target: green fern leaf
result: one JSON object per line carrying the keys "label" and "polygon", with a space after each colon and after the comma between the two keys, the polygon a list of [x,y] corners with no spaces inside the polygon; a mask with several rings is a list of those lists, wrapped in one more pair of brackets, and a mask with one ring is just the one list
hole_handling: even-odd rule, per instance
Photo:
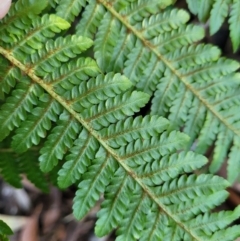
{"label": "green fern leaf", "polygon": [[[60,95],[65,94],[66,98],[69,99],[68,95],[75,94],[70,91],[72,89],[73,85],[81,84],[81,80],[86,80],[90,77],[96,77],[98,76],[100,72],[99,68],[96,63],[93,59],[86,57],[88,58],[78,58],[77,61],[73,60],[74,61],[69,61],[66,63],[62,63],[61,68],[62,69],[56,69],[56,71],[48,73],[45,77],[45,81],[53,84],[54,86],[55,91]],[[78,91],[76,87],[73,90]],[[66,93],[66,90],[70,90],[68,91]]]}
{"label": "green fern leaf", "polygon": [[238,50],[240,43],[239,39],[240,35],[239,31],[239,18],[240,12],[239,1],[237,0],[197,0],[199,1],[191,0],[187,0],[188,6],[190,10],[193,14],[198,15],[199,19],[204,22],[208,20],[209,19],[210,34],[212,35],[214,34],[219,30],[227,16],[229,15],[229,19],[230,37],[232,42],[234,53]]}
{"label": "green fern leaf", "polygon": [[105,198],[101,205],[101,209],[98,213],[98,218],[95,229],[96,235],[103,236],[108,233],[114,228],[117,228],[118,224],[122,219],[129,205],[130,201],[130,196],[132,195],[131,190],[128,185],[131,181],[131,179],[122,168],[118,168],[118,170],[114,174],[111,181],[110,185],[107,186],[104,197]]}
{"label": "green fern leaf", "polygon": [[225,201],[228,196],[228,193],[225,191],[220,191],[203,198],[202,196],[198,197],[193,200],[189,202],[182,202],[178,205],[172,205],[173,211],[179,214],[183,220],[187,220],[193,217],[193,216],[202,212],[208,212],[212,209],[216,207],[221,203]]}
{"label": "green fern leaf", "polygon": [[210,9],[211,10],[213,4],[213,0],[201,0],[203,1],[199,1],[199,9],[197,10],[198,12],[198,16],[201,22],[202,21],[206,21],[210,13]]}
{"label": "green fern leaf", "polygon": [[156,136],[168,127],[168,121],[166,121],[166,119],[156,116],[151,116],[150,115],[143,117],[139,116],[135,118],[130,117],[130,118],[125,119],[124,121],[120,121],[105,128],[101,129],[101,134],[106,141],[108,142],[111,147],[116,148],[127,145],[127,143],[129,143],[135,140],[140,139],[148,139],[152,137],[152,136]]}
{"label": "green fern leaf", "polygon": [[105,187],[110,183],[109,175],[112,175],[114,172],[114,166],[116,166],[115,160],[111,157],[103,157],[105,156],[94,159],[91,163],[91,167],[90,165],[87,170],[81,177],[82,180],[78,186],[78,190],[74,199],[74,203],[73,207],[75,216],[79,219],[83,218],[95,204],[98,199],[99,201],[100,195],[105,191]]}
{"label": "green fern leaf", "polygon": [[66,62],[70,59],[74,58],[79,54],[86,50],[87,49],[92,46],[92,41],[83,37],[73,36],[68,36],[65,38],[61,38],[63,37],[58,38],[56,41],[50,40],[46,43],[45,48],[40,49],[39,51],[29,57],[32,59],[27,61],[31,61],[34,65],[35,69],[39,75],[44,76],[46,72],[47,73],[51,73],[52,71],[52,67],[60,67],[62,63]]}
{"label": "green fern leaf", "polygon": [[197,15],[198,11],[199,13],[200,1],[202,0],[191,1],[193,0],[186,0],[187,3],[189,8],[192,13]]}
{"label": "green fern leaf", "polygon": [[98,4],[96,1],[90,1],[86,7],[85,8],[83,13],[82,14],[81,22],[76,26],[76,33],[82,36],[84,36],[88,37],[92,39],[94,36],[96,32],[96,30],[99,24],[99,22],[102,18],[106,11],[105,10],[103,6]]}
{"label": "green fern leaf", "polygon": [[75,18],[81,11],[82,7],[84,7],[86,3],[86,0],[73,0],[69,1],[62,0],[58,1],[58,5],[59,4],[56,10],[56,14],[62,18],[67,20],[68,22],[72,22]]}
{"label": "green fern leaf", "polygon": [[[23,55],[22,59],[24,59],[25,53],[29,54],[33,53],[35,49],[39,49],[42,48],[42,41],[49,39],[54,37],[56,33],[58,33],[62,30],[66,29],[70,27],[69,23],[62,19],[54,15],[44,15],[42,18],[38,17],[33,20],[35,21],[32,21],[32,27],[29,31],[25,32],[24,31],[24,35],[16,36],[16,41],[10,43],[10,47],[11,51],[15,54],[15,53],[19,55],[20,55],[21,51]],[[26,37],[27,34],[27,39]]]}
{"label": "green fern leaf", "polygon": [[37,104],[37,98],[35,94],[39,88],[37,85],[26,83],[18,83],[15,90],[13,91],[11,96],[7,98],[5,103],[2,106],[0,112],[0,119],[1,123],[0,130],[0,139],[2,140],[10,134],[10,133],[14,128],[19,126],[22,121],[26,120],[27,116],[27,112],[31,112],[33,108],[33,106]]}
{"label": "green fern leaf", "polygon": [[146,1],[142,0],[138,0],[140,1],[129,1],[129,4],[124,6],[125,7],[120,7],[118,3],[122,1],[112,1],[114,2],[113,7],[118,9],[122,12],[127,15],[130,15],[130,19],[131,18],[137,21],[142,19],[143,18],[151,15],[158,12],[160,9],[164,9],[168,6],[172,4],[175,1],[171,0],[167,0],[159,1],[155,0],[151,1],[151,4],[146,3]]}
{"label": "green fern leaf", "polygon": [[95,139],[91,137],[85,129],[83,129],[81,133],[79,135],[78,139],[75,140],[73,148],[71,148],[70,152],[71,153],[66,156],[66,161],[62,168],[59,172],[58,183],[60,187],[65,188],[69,186],[74,183],[81,178],[81,175],[85,173],[87,169],[87,167],[91,164],[91,160],[95,159],[95,154],[99,148],[99,144]]}
{"label": "green fern leaf", "polygon": [[72,101],[73,107],[76,111],[80,112],[92,106],[92,104],[98,104],[102,101],[106,100],[119,94],[128,89],[132,85],[130,81],[126,78],[122,76],[118,75],[113,75],[115,74],[111,73],[105,76],[98,74],[97,78],[93,78],[88,81],[84,81],[67,92],[64,93],[66,97]]}
{"label": "green fern leaf", "polygon": [[[198,229],[203,227],[203,226],[207,226],[204,229],[205,233],[207,233],[211,234],[211,233],[216,231],[217,230],[222,229],[229,225],[231,222],[237,218],[235,217],[239,217],[240,213],[239,207],[237,207],[233,212],[229,212],[223,211],[217,213],[211,214],[207,213],[201,216],[201,215],[196,218],[195,220],[191,220],[191,224],[190,224],[193,229]],[[210,225],[209,223],[206,225],[205,224],[206,221],[210,221]]]}
{"label": "green fern leaf", "polygon": [[234,240],[238,237],[238,233],[239,225],[236,225],[236,226],[229,228],[226,233],[225,233],[221,230],[215,233],[209,240],[211,241],[224,240],[229,241]]}
{"label": "green fern leaf", "polygon": [[1,22],[0,30],[2,34],[0,38],[3,42],[9,43],[13,41],[15,41],[15,37],[23,34],[23,30],[27,29],[27,28],[31,23],[33,18],[35,17],[45,9],[47,5],[47,1],[45,0],[34,1],[30,0],[21,0],[14,3],[13,3],[11,8],[7,15]]}
{"label": "green fern leaf", "polygon": [[[97,129],[99,128],[108,126],[110,123],[114,123],[118,120],[126,119],[125,118],[126,116],[130,116],[139,111],[141,107],[142,107],[147,103],[149,99],[148,95],[142,92],[133,91],[135,92],[128,91],[116,97],[112,98],[110,98],[104,102],[102,102],[98,105],[93,106],[89,109],[85,109],[82,113],[83,118],[84,118],[89,122],[91,122],[92,126]],[[77,111],[79,110],[73,109]]]}
{"label": "green fern leaf", "polygon": [[236,0],[233,0],[233,4],[230,13],[229,23],[230,25],[230,36],[232,41],[234,53],[235,52],[237,51],[240,44],[240,30],[239,26],[240,22],[240,2]]}
{"label": "green fern leaf", "polygon": [[[8,60],[0,72],[6,73],[6,65],[19,69],[16,78],[18,83],[12,92],[23,89],[27,97],[20,94],[19,101],[27,98],[28,108],[22,110],[22,103],[17,105],[18,99],[7,97],[2,109],[8,119],[5,125],[8,130],[7,135],[13,128],[17,127],[12,139],[12,146],[16,152],[23,152],[37,144],[44,138],[41,152],[40,163],[42,171],[57,171],[62,159],[64,163],[59,171],[58,183],[62,188],[78,182],[78,187],[73,206],[75,216],[82,219],[103,194],[104,199],[95,231],[100,236],[109,233],[113,228],[117,228],[117,240],[195,240],[199,241],[215,239],[232,231],[230,236],[232,240],[240,234],[235,228],[226,227],[239,216],[239,207],[232,212],[210,213],[211,209],[221,203],[226,197],[225,188],[230,184],[222,178],[209,174],[198,175],[193,173],[207,163],[206,157],[182,150],[188,145],[189,137],[177,130],[173,130],[167,119],[154,115],[138,116],[138,111],[149,102],[149,95],[139,90],[135,90],[129,79],[122,75],[109,72],[101,73],[94,60],[79,55],[92,46],[93,42],[86,37],[75,35],[50,40],[42,39],[42,50],[32,47],[34,54],[24,59],[18,52],[12,53],[5,45],[0,47],[1,58]],[[149,62],[159,65],[159,78],[171,78],[175,81],[172,87],[172,96],[177,98],[173,105],[164,102],[165,111],[170,113],[177,121],[187,119],[188,108],[192,108],[192,100],[197,93],[193,87],[211,83],[210,79],[214,76],[219,79],[224,76],[230,75],[238,66],[233,62],[221,59],[213,65],[212,58],[216,60],[217,50],[213,48],[211,57],[202,55],[199,65],[194,65],[183,68],[170,59],[166,60],[164,56],[179,47],[184,48],[182,52],[190,58],[191,50],[185,48],[202,37],[202,30],[191,25],[186,27],[182,24],[187,20],[186,13],[180,10],[179,14],[183,19],[179,25],[175,20],[172,24],[166,24],[159,32],[154,26],[152,32],[142,28],[140,22],[144,21],[148,22],[154,14],[161,14],[161,9],[173,1],[117,1],[99,1],[94,3],[103,7],[107,13],[100,24],[101,33],[96,34],[96,44],[94,48],[100,50],[96,46],[102,42],[105,49],[102,56],[97,56],[100,67],[108,68],[101,58],[111,65],[109,53],[115,50],[114,42],[118,40],[118,35],[114,36],[112,28],[105,28],[102,23],[112,26],[120,26],[126,38],[119,38],[121,44],[125,43],[120,58],[127,58],[118,62],[124,66],[115,66],[137,83],[142,81],[140,74]],[[13,102],[12,110],[17,123],[10,121],[11,114],[5,109],[8,103]],[[203,110],[208,113],[210,122],[219,123],[221,119],[213,122],[208,111],[209,105],[204,102],[208,93],[204,93]],[[153,25],[158,21],[171,17],[171,10],[167,10],[166,16],[153,18]],[[209,99],[218,100],[214,93],[220,90],[214,88],[209,93]],[[37,101],[29,101],[30,87]],[[233,88],[228,87],[222,94],[227,97]],[[183,112],[174,114],[175,110],[183,105]],[[177,90],[188,93],[182,97],[176,94]],[[227,116],[223,108],[214,110]],[[107,37],[107,29],[113,38],[102,38],[102,34]],[[25,30],[17,29],[22,37]],[[130,68],[123,68],[128,60]],[[93,34],[94,23],[89,25]],[[140,55],[134,58],[134,50]],[[100,15],[91,19],[95,22]],[[183,215],[178,208],[188,214]],[[28,29],[33,26],[28,22]],[[203,100],[195,98],[195,102]],[[208,199],[208,203],[200,202]],[[226,222],[218,221],[226,218]],[[120,15],[125,13],[125,19]],[[121,49],[117,46],[117,52]],[[194,73],[197,79],[195,83]],[[135,8],[137,14],[133,13]],[[213,130],[212,135],[216,134]]]}
{"label": "green fern leaf", "polygon": [[50,170],[57,164],[58,160],[62,160],[64,155],[67,151],[67,150],[71,148],[73,144],[73,140],[75,140],[77,135],[81,128],[77,122],[73,119],[71,119],[68,113],[64,113],[58,118],[61,119],[57,122],[57,126],[53,128],[49,136],[48,135],[48,139],[45,143],[44,146],[40,151],[41,155],[39,159],[40,163],[41,161],[41,166],[42,170],[46,172]]}
{"label": "green fern leaf", "polygon": [[15,86],[16,82],[16,80],[14,76],[16,76],[16,72],[19,70],[13,67],[9,68],[9,64],[8,61],[2,59],[1,61],[1,65],[0,65],[2,76],[1,74],[0,81],[0,99],[5,99],[5,95],[10,93],[10,90]]}
{"label": "green fern leaf", "polygon": [[228,6],[230,2],[230,0],[224,0],[226,1],[220,0],[216,0],[214,4],[211,12],[210,21],[210,33],[213,34],[217,32],[221,26],[228,14]]}
{"label": "green fern leaf", "polygon": [[21,126],[17,129],[16,134],[13,136],[12,147],[15,151],[20,153],[25,151],[30,148],[33,144],[35,145],[39,144],[41,138],[47,137],[46,136],[47,132],[45,132],[51,128],[51,121],[56,121],[57,117],[57,115],[61,112],[61,108],[58,103],[50,99],[50,100],[44,103],[39,103],[39,106],[33,109],[31,113],[32,113],[27,120],[23,122]]}
{"label": "green fern leaf", "polygon": [[[135,84],[137,89],[148,93],[153,96],[152,100],[151,113],[161,115],[170,119],[173,125],[183,129],[191,137],[189,147],[196,142],[196,150],[200,153],[204,153],[211,144],[215,143],[213,159],[210,169],[213,173],[218,170],[228,154],[229,159],[228,178],[231,182],[237,178],[240,169],[232,167],[240,162],[239,153],[237,146],[239,135],[237,116],[233,114],[239,107],[239,75],[234,72],[240,67],[238,62],[219,57],[221,51],[214,46],[201,44],[197,45],[193,42],[200,40],[204,34],[200,27],[191,25],[185,25],[189,18],[188,14],[184,10],[168,9],[162,12],[156,10],[156,1],[147,1],[143,15],[135,19],[133,13],[139,11],[139,5],[143,1],[134,1],[125,6],[110,5],[105,1],[92,1],[86,7],[82,18],[77,26],[78,32],[94,37],[94,46],[95,56],[99,65],[103,71],[118,71],[123,73]],[[220,8],[215,2],[215,11]],[[98,26],[96,21],[101,22]],[[84,30],[85,25],[89,26]]]}

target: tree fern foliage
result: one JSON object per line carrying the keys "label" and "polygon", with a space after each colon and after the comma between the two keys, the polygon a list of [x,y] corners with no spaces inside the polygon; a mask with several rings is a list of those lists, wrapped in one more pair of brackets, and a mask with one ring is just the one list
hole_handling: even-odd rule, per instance
{"label": "tree fern foliage", "polygon": [[[202,45],[191,45],[202,37],[202,30],[192,25],[183,25],[188,19],[188,15],[185,11],[172,9],[170,0],[156,1],[131,0],[113,1],[50,1],[48,5],[46,0],[18,0],[12,7],[6,18],[1,21],[0,32],[1,77],[0,82],[2,102],[0,112],[0,136],[2,141],[12,139],[8,148],[20,156],[39,148],[39,159],[40,167],[43,172],[51,172],[62,162],[57,179],[59,187],[65,188],[73,184],[77,184],[77,191],[74,199],[73,210],[75,217],[79,219],[84,217],[100,197],[104,197],[96,224],[95,231],[98,236],[106,235],[116,228],[117,241],[145,240],[167,240],[233,240],[240,235],[239,225],[229,225],[240,216],[239,207],[232,211],[211,212],[229,196],[224,189],[230,184],[222,178],[211,174],[197,174],[198,170],[207,163],[207,158],[185,149],[199,133],[199,147],[207,137],[206,147],[214,140],[217,132],[216,151],[220,148],[222,142],[227,142],[237,157],[238,131],[231,114],[238,102],[237,89],[239,77],[233,73],[239,65],[229,60],[217,59],[219,52],[215,47]],[[152,112],[142,116],[140,111],[152,98]],[[81,18],[76,24],[76,30],[73,34],[68,21],[72,21],[80,12]],[[28,168],[32,163],[24,163],[24,158],[20,158],[21,171],[32,174]],[[184,125],[191,137],[173,128]],[[3,163],[0,167],[4,177],[7,167]],[[93,50],[97,61],[90,57]],[[56,16],[53,12],[51,6],[56,7]],[[170,121],[160,115],[169,116]],[[224,132],[228,138],[223,138]]]}
{"label": "tree fern foliage", "polygon": [[233,50],[235,51],[239,48],[240,42],[240,21],[239,17],[240,13],[240,2],[237,0],[201,0],[197,1],[191,0],[187,0],[188,5],[190,10],[193,14],[197,15],[200,21],[204,22],[209,20],[210,33],[211,35],[217,32],[220,28],[228,16],[228,19],[230,34],[233,46]]}
{"label": "tree fern foliage", "polygon": [[151,114],[156,114],[167,117],[176,127],[180,128],[191,137],[189,147],[193,146],[197,152],[204,154],[210,146],[214,146],[212,161],[210,171],[214,173],[218,171],[226,157],[228,157],[228,179],[232,182],[238,177],[240,168],[239,127],[239,115],[237,109],[239,109],[239,74],[235,72],[239,67],[239,63],[235,61],[221,57],[219,49],[214,46],[195,43],[204,37],[204,30],[198,26],[186,23],[189,19],[189,15],[186,11],[168,7],[162,11],[159,1],[124,1],[89,1],[82,13],[82,17],[76,27],[77,33],[94,39],[94,55],[99,66],[105,72],[113,71],[122,73],[132,81],[137,89],[151,95]]}

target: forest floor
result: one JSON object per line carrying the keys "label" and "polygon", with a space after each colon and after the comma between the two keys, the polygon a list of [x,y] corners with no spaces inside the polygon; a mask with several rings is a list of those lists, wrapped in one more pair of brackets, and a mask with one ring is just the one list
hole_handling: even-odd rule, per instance
{"label": "forest floor", "polygon": [[83,220],[77,221],[72,214],[72,202],[75,191],[73,187],[65,191],[61,191],[55,187],[51,187],[49,193],[45,194],[36,188],[27,180],[23,178],[23,189],[16,189],[2,181],[0,183],[0,213],[0,219],[4,220],[13,229],[14,233],[10,238],[11,241],[111,241],[115,240],[113,233],[105,237],[99,238],[94,235],[94,226],[96,219],[96,214],[100,207],[100,200],[97,204]]}

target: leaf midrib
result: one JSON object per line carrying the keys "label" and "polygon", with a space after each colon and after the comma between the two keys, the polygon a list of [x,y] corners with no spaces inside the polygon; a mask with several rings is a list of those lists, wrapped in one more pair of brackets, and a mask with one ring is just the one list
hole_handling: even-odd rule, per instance
{"label": "leaf midrib", "polygon": [[99,0],[97,1],[101,4],[114,16],[131,32],[139,39],[140,39],[142,43],[156,55],[174,74],[185,85],[187,89],[193,93],[203,104],[216,118],[235,134],[235,135],[240,136],[240,131],[237,130],[222,117],[214,108],[210,103],[199,94],[197,90],[196,90],[189,84],[187,82],[186,78],[179,73],[169,61],[162,55],[158,52],[157,48],[150,43],[149,41],[145,39],[143,35],[129,23],[128,23],[127,19],[123,17],[110,6],[106,1],[107,0]]}
{"label": "leaf midrib", "polygon": [[172,219],[182,228],[187,232],[194,238],[199,241],[203,241],[194,233],[188,229],[188,227],[181,222],[178,217],[171,213],[171,211],[164,205],[158,202],[158,197],[142,182],[141,178],[137,177],[136,175],[127,164],[124,163],[115,151],[115,150],[108,146],[108,143],[93,129],[91,125],[84,120],[78,113],[73,110],[67,101],[57,94],[54,91],[53,87],[46,83],[40,78],[36,75],[33,68],[29,68],[23,64],[14,57],[11,52],[6,50],[0,46],[0,53],[12,63],[16,66],[32,79],[32,80],[38,84],[66,109],[76,120],[80,122],[85,129],[88,130],[91,135],[98,140],[98,141],[106,150],[110,154],[115,158],[126,171],[143,189],[152,200]]}
{"label": "leaf midrib", "polygon": [[78,113],[74,111],[69,103],[64,99],[56,93],[54,92],[54,88],[49,83],[45,83],[43,79],[39,78],[34,71],[34,65],[30,68],[26,66],[16,59],[10,51],[6,50],[0,46],[0,53],[14,65],[18,67],[21,71],[30,77],[34,82],[38,84],[57,101],[88,131],[105,149],[110,155],[116,159],[125,170],[143,189],[150,198],[152,200],[160,207],[162,211],[166,213],[173,221],[190,235],[197,241],[203,241],[196,233],[191,230],[182,222],[181,222],[180,218],[173,214],[170,209],[163,204],[159,202],[158,198],[149,187],[147,187],[137,175],[122,159],[115,150],[108,146],[108,143],[95,131],[91,125],[91,123],[87,123]]}
{"label": "leaf midrib", "polygon": [[[236,135],[240,136],[240,132],[235,129],[223,118],[218,114],[210,104],[192,87],[188,84],[186,79],[174,68],[168,60],[164,58],[164,56],[160,54],[156,48],[148,41],[137,30],[132,27],[130,23],[128,23],[126,18],[122,17],[106,0],[96,0],[101,4],[114,16],[131,32],[148,48],[156,55],[158,59],[159,59],[177,76],[179,80],[181,80],[186,87],[188,89],[195,95],[212,114],[217,118],[229,129]],[[152,199],[153,201],[157,203],[164,212],[170,217],[182,228],[187,232],[195,239],[199,241],[204,240],[195,233],[191,231],[186,225],[181,222],[178,217],[171,213],[171,211],[163,204],[159,203],[155,195],[138,177],[134,174],[132,172],[127,165],[123,164],[120,158],[115,157],[120,163],[123,167],[144,190]]]}

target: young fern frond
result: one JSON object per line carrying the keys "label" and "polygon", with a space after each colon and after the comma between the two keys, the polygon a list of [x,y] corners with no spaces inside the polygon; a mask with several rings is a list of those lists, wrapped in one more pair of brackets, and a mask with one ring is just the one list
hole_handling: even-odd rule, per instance
{"label": "young fern frond", "polygon": [[193,0],[186,0],[189,8],[192,13],[198,16],[199,20],[204,22],[209,20],[210,34],[212,35],[216,33],[220,28],[224,22],[227,16],[229,16],[228,20],[230,32],[230,36],[233,46],[234,53],[238,50],[240,43],[240,27],[239,29],[240,21],[239,17],[240,13],[240,2],[237,0],[201,0],[197,1]]}
{"label": "young fern frond", "polygon": [[[232,182],[238,177],[240,168],[240,155],[239,142],[240,138],[239,119],[239,112],[235,111],[239,108],[240,98],[239,91],[240,75],[234,72],[239,68],[239,62],[219,57],[220,51],[215,46],[193,43],[205,36],[202,27],[185,24],[190,17],[186,11],[172,8],[168,8],[163,11],[157,10],[156,3],[162,1],[134,1],[123,7],[118,5],[119,1],[89,1],[76,28],[78,33],[94,39],[94,55],[100,68],[106,72],[112,71],[121,72],[135,83],[137,89],[152,95],[151,114],[158,114],[167,118],[191,137],[189,147],[194,143],[197,152],[204,154],[209,146],[215,145],[213,159],[209,170],[214,173],[219,170],[224,160],[228,155],[228,179]],[[145,3],[144,8],[139,8],[138,4]]]}
{"label": "young fern frond", "polygon": [[[145,30],[133,29],[132,24],[142,27],[138,22],[145,18],[152,18],[153,23],[163,18],[158,11],[172,2],[168,0],[158,1],[124,1],[92,1],[86,8],[87,14],[92,3],[100,11],[100,15],[92,15],[93,23],[90,34],[97,30],[95,22],[102,13],[106,14],[101,22],[94,46],[99,65],[106,72],[102,73],[93,59],[80,54],[92,46],[93,41],[78,34],[71,36],[63,36],[50,40],[38,34],[40,44],[32,46],[24,38],[24,33],[32,28],[32,22],[26,22],[24,28],[14,32],[12,37],[13,41],[21,37],[21,45],[17,47],[17,41],[12,44],[5,42],[0,46],[1,61],[5,64],[0,65],[0,74],[8,79],[1,79],[4,102],[1,106],[0,113],[4,126],[1,131],[4,140],[13,131],[11,146],[14,151],[22,153],[42,142],[39,160],[42,171],[48,172],[54,169],[62,158],[64,163],[59,172],[58,181],[59,186],[64,188],[74,183],[79,184],[73,204],[74,215],[79,219],[83,218],[102,195],[104,196],[95,230],[97,235],[102,236],[117,228],[117,241],[176,240],[218,241],[220,236],[226,236],[225,240],[233,240],[240,235],[239,226],[227,226],[240,216],[239,206],[234,211],[215,213],[210,212],[228,197],[225,188],[230,184],[222,178],[211,174],[198,174],[194,173],[208,162],[206,158],[193,152],[184,151],[190,138],[185,134],[173,129],[168,120],[156,115],[139,116],[137,112],[149,102],[150,95],[134,88],[133,84],[126,76],[107,70],[114,65],[115,72],[122,71],[136,83],[140,83],[142,79],[137,72],[124,69],[125,60],[121,59],[128,56],[129,66],[140,70],[144,68],[150,59],[158,66],[160,77],[163,70],[168,73],[174,72],[176,80],[178,71],[169,63],[167,72],[166,62],[160,62],[156,50],[149,39],[142,44],[143,36],[149,35]],[[178,46],[196,40],[195,31],[199,29],[192,26],[177,28],[181,22],[172,23],[176,30],[162,36],[164,55],[174,42]],[[123,44],[122,50],[117,44],[119,54],[119,65],[110,61],[114,45],[115,37]],[[122,30],[122,36],[118,38],[108,26],[119,26]],[[122,10],[125,15],[125,21],[129,30],[119,20]],[[106,36],[106,28],[113,38],[102,39],[101,35]],[[44,5],[45,0],[29,1],[30,6],[36,2]],[[185,38],[177,44],[176,37],[185,34]],[[134,53],[138,53],[145,58],[134,58]],[[178,13],[182,16],[187,20],[184,10]],[[156,31],[154,26],[150,32],[153,37]],[[168,24],[160,31],[171,28]],[[210,58],[202,58],[201,64]],[[165,22],[169,13],[166,9]],[[130,52],[132,46],[137,52]],[[104,51],[99,48],[101,41]],[[26,1],[20,0],[19,6]],[[44,14],[38,18],[46,18]],[[61,27],[56,23],[57,30]],[[119,8],[119,14],[114,8]],[[131,15],[131,21],[126,17]],[[66,23],[61,29],[66,29]],[[217,64],[212,67],[218,69]],[[84,22],[87,16],[83,16]],[[110,41],[106,45],[105,40]]]}

